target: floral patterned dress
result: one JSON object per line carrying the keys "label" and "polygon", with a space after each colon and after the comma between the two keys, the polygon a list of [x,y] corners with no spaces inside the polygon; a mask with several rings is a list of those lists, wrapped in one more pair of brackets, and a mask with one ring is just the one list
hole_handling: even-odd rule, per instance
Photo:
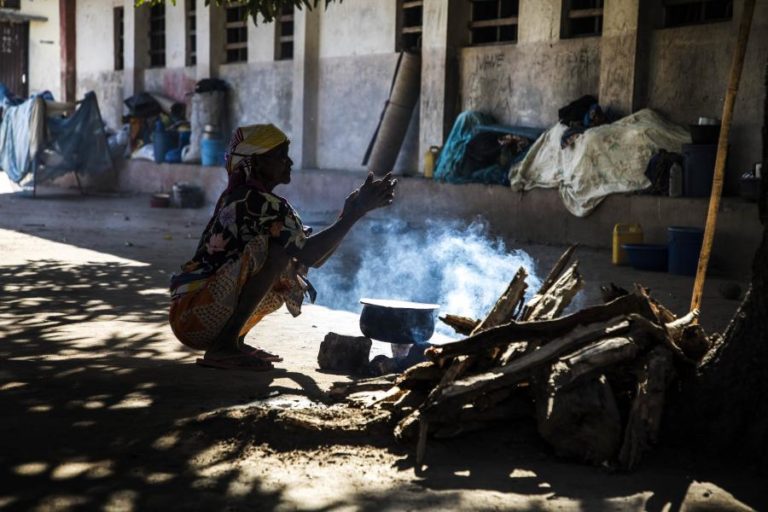
{"label": "floral patterned dress", "polygon": [[[294,256],[303,246],[311,230],[304,228],[299,216],[286,200],[259,187],[240,187],[222,196],[210,221],[204,231],[193,258],[182,266],[182,272],[173,276],[171,283],[171,305],[169,319],[175,335],[184,344],[197,349],[206,349],[211,345],[234,311],[242,287],[248,279],[258,274],[267,258],[270,243],[282,245],[289,256]],[[276,310],[285,303],[289,311],[295,316],[299,315],[304,294],[314,292],[306,278],[306,268],[293,258],[291,262],[239,334],[244,335],[267,314]]]}

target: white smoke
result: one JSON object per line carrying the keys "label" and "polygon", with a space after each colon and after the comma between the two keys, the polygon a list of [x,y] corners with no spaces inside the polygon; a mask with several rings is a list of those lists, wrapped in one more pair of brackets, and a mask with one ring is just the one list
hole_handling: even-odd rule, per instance
{"label": "white smoke", "polygon": [[[363,297],[433,303],[440,304],[439,313],[460,315],[476,318],[484,318],[521,266],[528,272],[526,301],[539,288],[541,280],[535,275],[533,259],[523,250],[507,249],[501,240],[488,238],[486,224],[479,219],[468,226],[455,223],[428,221],[425,228],[413,229],[400,219],[384,222],[370,222],[357,226],[353,236],[343,242],[341,250],[323,268],[312,272],[309,277],[318,291],[318,303],[332,308],[358,312],[362,308],[358,301]],[[453,334],[450,328],[438,321],[437,330],[443,334]]]}

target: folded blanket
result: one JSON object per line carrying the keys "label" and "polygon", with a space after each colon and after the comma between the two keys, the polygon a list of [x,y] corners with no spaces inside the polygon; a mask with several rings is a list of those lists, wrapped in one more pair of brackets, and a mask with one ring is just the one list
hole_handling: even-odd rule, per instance
{"label": "folded blanket", "polygon": [[551,128],[534,142],[524,159],[512,167],[509,174],[510,186],[516,190],[529,190],[535,188],[558,188],[565,207],[576,216],[585,217],[609,194],[632,192],[647,188],[650,184],[644,173],[649,160],[659,149],[681,153],[681,144],[690,143],[690,134],[685,128],[665,120],[657,113],[649,109],[645,109],[613,123],[588,129],[570,146],[562,149],[561,140],[568,127],[559,123]]}

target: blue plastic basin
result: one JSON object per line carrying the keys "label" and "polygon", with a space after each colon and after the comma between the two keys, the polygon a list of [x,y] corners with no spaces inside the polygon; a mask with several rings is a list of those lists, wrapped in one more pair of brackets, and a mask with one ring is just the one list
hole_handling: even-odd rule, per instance
{"label": "blue plastic basin", "polygon": [[623,244],[622,247],[626,252],[632,267],[639,270],[660,271],[667,272],[668,260],[668,249],[667,245],[651,244]]}

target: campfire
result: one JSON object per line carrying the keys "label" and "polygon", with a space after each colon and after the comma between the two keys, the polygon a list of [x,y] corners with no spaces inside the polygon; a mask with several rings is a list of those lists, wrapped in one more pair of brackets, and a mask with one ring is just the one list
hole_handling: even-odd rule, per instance
{"label": "campfire", "polygon": [[615,287],[604,288],[606,303],[585,308],[568,315],[561,315],[584,284],[576,262],[569,266],[575,247],[570,248],[562,255],[531,300],[524,302],[527,272],[521,267],[489,313],[481,320],[446,314],[441,320],[467,338],[427,349],[427,360],[400,373],[334,385],[330,392],[334,398],[383,412],[397,440],[415,442],[417,467],[424,462],[429,437],[446,438],[526,417],[535,419],[540,436],[560,455],[592,464],[606,464],[626,470],[634,468],[657,438],[667,391],[679,368],[694,366],[710,347],[706,335],[697,322],[697,310],[679,319],[638,285],[631,293]]}

